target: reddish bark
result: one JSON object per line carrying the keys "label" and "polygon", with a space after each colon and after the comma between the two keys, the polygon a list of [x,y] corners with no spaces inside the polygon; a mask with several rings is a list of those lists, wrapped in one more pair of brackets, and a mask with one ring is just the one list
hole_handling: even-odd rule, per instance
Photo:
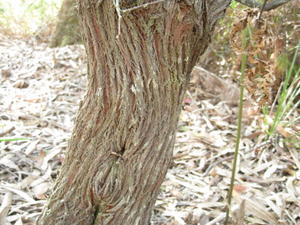
{"label": "reddish bark", "polygon": [[[128,11],[121,11],[121,18],[112,1],[79,0],[79,8],[85,45],[88,57],[88,90],[79,111],[73,133],[62,169],[49,202],[38,221],[38,225],[86,225],[90,224],[107,225],[142,225],[149,224],[152,209],[161,185],[171,161],[177,123],[181,107],[181,102],[189,81],[190,73],[199,56],[203,53],[209,42],[213,27],[217,18],[222,16],[229,0],[201,0],[181,1],[169,0]],[[119,7],[123,10],[134,5],[122,0]],[[140,5],[151,1],[139,1]]]}

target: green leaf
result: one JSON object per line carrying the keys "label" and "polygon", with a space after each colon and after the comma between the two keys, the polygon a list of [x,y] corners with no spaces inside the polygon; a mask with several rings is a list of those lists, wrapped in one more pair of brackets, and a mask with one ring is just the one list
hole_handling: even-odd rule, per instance
{"label": "green leaf", "polygon": [[27,140],[29,139],[25,138],[0,138],[0,142],[11,141]]}

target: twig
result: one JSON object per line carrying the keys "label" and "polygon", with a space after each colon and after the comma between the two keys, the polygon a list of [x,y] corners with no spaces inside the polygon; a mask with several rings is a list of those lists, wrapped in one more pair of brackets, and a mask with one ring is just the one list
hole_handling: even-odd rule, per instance
{"label": "twig", "polygon": [[151,2],[136,6],[131,8],[125,9],[122,10],[123,13],[129,12],[140,8],[145,8],[150,5],[155,4],[166,1],[167,0],[159,0]]}
{"label": "twig", "polygon": [[120,6],[120,0],[114,0],[114,4],[118,17],[118,33],[116,37],[117,38],[119,38],[121,31],[121,27],[122,13],[127,13],[141,8],[145,8],[151,5],[159,3],[166,1],[167,0],[158,0],[151,2],[150,2],[136,6],[131,8],[125,9],[121,9]]}
{"label": "twig", "polygon": [[122,17],[121,12],[119,1],[120,0],[115,0],[114,3],[115,8],[118,16],[118,33],[116,37],[118,39],[120,35],[121,25],[121,21]]}
{"label": "twig", "polygon": [[0,137],[2,137],[11,132],[16,129],[14,128],[16,127],[12,127],[8,128],[9,129],[2,131],[4,132],[0,132]]}
{"label": "twig", "polygon": [[261,18],[261,16],[263,12],[265,7],[268,0],[264,0],[264,2],[261,8],[258,18],[257,22],[259,22]]}

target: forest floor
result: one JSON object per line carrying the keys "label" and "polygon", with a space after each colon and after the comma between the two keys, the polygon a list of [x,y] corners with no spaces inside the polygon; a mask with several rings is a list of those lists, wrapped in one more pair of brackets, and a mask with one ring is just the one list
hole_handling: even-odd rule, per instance
{"label": "forest floor", "polygon": [[[86,86],[86,60],[83,46],[77,45],[51,49],[44,43],[39,43],[34,40],[17,40],[0,34],[0,68],[1,72],[0,113],[0,137],[26,138],[26,140],[0,142],[0,224],[32,225],[40,213],[60,168],[72,129],[74,119],[80,99],[84,97]],[[153,215],[152,225],[205,225],[220,224],[224,223],[227,191],[230,183],[232,162],[236,139],[237,102],[231,98],[226,102],[226,92],[219,90],[219,94],[209,94],[199,86],[196,71],[184,100],[183,109],[178,126],[177,139],[173,157],[174,161],[161,188]],[[233,198],[233,217],[237,224],[267,224],[278,225],[300,224],[300,151],[284,143],[280,136],[267,140],[264,130],[264,116],[249,98],[245,103],[241,146]],[[293,116],[299,117],[299,112],[295,111]]]}

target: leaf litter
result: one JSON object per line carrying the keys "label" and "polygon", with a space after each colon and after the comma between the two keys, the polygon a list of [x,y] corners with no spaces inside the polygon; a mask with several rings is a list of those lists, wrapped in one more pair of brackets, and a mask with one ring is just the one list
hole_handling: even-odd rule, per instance
{"label": "leaf litter", "polygon": [[[20,224],[29,225],[34,224],[44,205],[60,168],[72,129],[74,119],[80,100],[86,92],[86,60],[83,46],[77,45],[51,49],[45,44],[38,43],[34,40],[12,40],[1,34],[0,49],[1,90],[0,95],[0,136],[18,138],[23,136],[26,140],[0,142],[0,224]],[[157,200],[152,219],[153,225],[211,225],[224,223],[227,192],[230,182],[231,170],[236,134],[237,101],[239,97],[238,87],[231,82],[219,78],[198,66],[193,72],[193,78],[183,104],[183,108],[178,126],[177,141],[175,146],[172,166],[169,170]],[[299,150],[286,145],[279,137],[265,141],[265,134],[262,130],[262,116],[254,102],[248,96],[245,106],[243,133],[233,198],[232,224],[300,224],[300,195]],[[286,130],[281,130],[282,135],[288,135]],[[299,111],[295,111],[293,116],[299,116]]]}

